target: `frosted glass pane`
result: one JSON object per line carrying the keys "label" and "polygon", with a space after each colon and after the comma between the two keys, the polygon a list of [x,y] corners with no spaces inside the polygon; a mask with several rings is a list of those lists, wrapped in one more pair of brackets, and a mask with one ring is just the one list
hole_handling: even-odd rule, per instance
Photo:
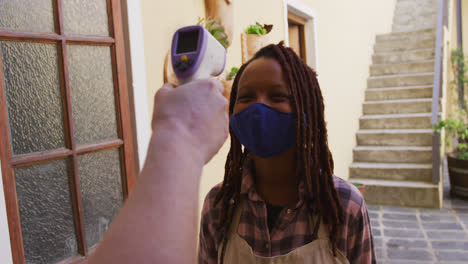
{"label": "frosted glass pane", "polygon": [[72,110],[76,140],[77,144],[93,143],[99,141],[118,138],[114,90],[110,47],[71,45],[68,49],[69,59],[69,70],[72,104]]}
{"label": "frosted glass pane", "polygon": [[114,218],[117,214],[123,202],[123,193],[122,189],[120,155],[118,149],[113,149],[79,156],[78,161],[78,165],[80,177],[80,184],[87,242],[88,247],[92,247],[100,240]]}
{"label": "frosted glass pane", "polygon": [[4,28],[23,31],[44,32],[54,32],[54,21],[52,0],[0,0],[0,28]]}
{"label": "frosted glass pane", "polygon": [[4,83],[5,87],[13,153],[17,155],[42,151],[65,147],[64,124],[58,65],[57,45],[52,44],[0,41],[0,55],[2,59],[2,65],[4,76]]}
{"label": "frosted glass pane", "polygon": [[75,232],[68,173],[69,168],[66,160],[60,160],[27,167],[15,169],[15,175],[16,187],[26,262],[27,263],[53,263],[78,254],[77,247],[76,233]]}
{"label": "frosted glass pane", "polygon": [[106,0],[63,0],[64,27],[67,34],[92,35],[105,36],[109,36],[107,7]]}

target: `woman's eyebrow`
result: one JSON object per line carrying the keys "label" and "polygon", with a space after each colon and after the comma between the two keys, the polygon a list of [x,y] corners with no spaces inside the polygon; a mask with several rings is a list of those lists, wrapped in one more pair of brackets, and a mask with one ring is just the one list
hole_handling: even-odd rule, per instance
{"label": "woman's eyebrow", "polygon": [[[280,93],[278,92],[285,93],[290,93],[288,87],[283,84],[271,84],[273,85],[268,85],[270,91],[273,92]],[[245,84],[247,85],[239,86],[238,89],[238,93],[246,93],[255,91],[256,87],[256,86],[249,84]]]}
{"label": "woman's eyebrow", "polygon": [[282,84],[275,84],[277,85],[272,85],[271,88],[272,88],[274,92],[285,92],[289,94],[290,92],[287,86],[286,86]]}

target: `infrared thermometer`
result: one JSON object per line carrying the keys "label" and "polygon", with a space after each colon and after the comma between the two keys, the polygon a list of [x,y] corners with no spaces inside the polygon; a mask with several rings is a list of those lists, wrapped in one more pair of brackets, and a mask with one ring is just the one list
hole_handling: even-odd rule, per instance
{"label": "infrared thermometer", "polygon": [[199,79],[204,79],[220,75],[224,69],[226,61],[226,50],[203,26],[197,25],[180,28],[180,29],[175,32],[172,42],[171,55],[172,65],[174,72],[178,79],[180,84],[182,84]]}

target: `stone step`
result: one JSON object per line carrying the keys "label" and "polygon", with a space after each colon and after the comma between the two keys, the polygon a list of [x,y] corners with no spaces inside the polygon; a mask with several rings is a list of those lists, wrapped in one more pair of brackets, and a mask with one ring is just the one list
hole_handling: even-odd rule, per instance
{"label": "stone step", "polygon": [[404,99],[429,98],[432,98],[432,85],[426,86],[417,86],[403,87],[381,88],[375,88],[367,89],[365,93],[365,100],[368,101],[391,100]]}
{"label": "stone step", "polygon": [[367,204],[374,205],[402,206],[409,207],[436,208],[440,208],[441,204],[439,196],[439,186],[431,183],[415,181],[416,182],[404,181],[374,180],[354,178],[348,181],[352,183],[360,183],[366,185],[364,198]]}
{"label": "stone step", "polygon": [[358,146],[353,149],[354,162],[363,162],[370,163],[368,162],[387,163],[432,163],[432,147],[397,146]]}
{"label": "stone step", "polygon": [[387,180],[404,181],[413,181],[432,182],[432,164],[410,164],[402,163],[404,164],[392,163],[351,163],[349,170],[350,179],[358,178],[361,179]]}
{"label": "stone step", "polygon": [[432,146],[432,139],[433,129],[385,129],[383,130],[359,130],[356,135],[357,141],[357,146]]}
{"label": "stone step", "polygon": [[437,14],[437,2],[435,5],[431,6],[424,5],[420,5],[416,8],[412,8],[407,5],[397,5],[395,9],[394,16],[394,20],[397,20],[405,16],[409,15],[414,17],[417,18],[427,17],[429,15],[433,15]]}
{"label": "stone step", "polygon": [[427,113],[431,112],[432,106],[432,97],[427,99],[404,99],[396,100],[374,101],[367,101],[363,103],[363,111],[364,115],[394,114],[415,113]]}
{"label": "stone step", "polygon": [[392,32],[399,32],[419,30],[427,28],[432,28],[436,27],[437,17],[437,10],[424,10],[417,12],[413,12],[416,10],[408,10],[405,12],[400,12],[395,14],[393,21],[392,28]]}
{"label": "stone step", "polygon": [[435,37],[431,38],[428,38],[417,40],[393,41],[391,42],[386,41],[378,42],[374,45],[374,52],[376,53],[391,52],[422,49],[430,49],[428,48],[434,49],[435,47]]}
{"label": "stone step", "polygon": [[[404,32],[420,30],[431,29],[435,27],[436,27],[436,16],[434,16],[435,20],[414,20],[415,24],[404,25],[400,24],[393,24],[392,27],[392,32]],[[407,22],[411,23],[414,21],[409,21]]]}
{"label": "stone step", "polygon": [[384,34],[381,34],[376,36],[376,40],[377,42],[386,41],[397,41],[414,40],[430,38],[435,36],[436,32],[435,28],[431,28],[429,29],[425,29],[412,31],[400,32],[396,32]]}
{"label": "stone step", "polygon": [[372,76],[393,75],[400,74],[421,73],[434,72],[434,60],[428,60],[428,61],[400,63],[390,64],[375,64],[370,66],[370,75]]}
{"label": "stone step", "polygon": [[434,60],[435,54],[435,49],[429,48],[431,49],[422,49],[402,51],[393,52],[389,52],[375,53],[372,57],[372,62],[375,64],[403,63],[412,62],[417,62],[421,61]]}
{"label": "stone step", "polygon": [[395,87],[410,86],[433,85],[433,75],[432,71],[427,73],[421,73],[405,74],[393,75],[375,76],[367,78],[367,84],[368,88],[380,88]]}
{"label": "stone step", "polygon": [[428,129],[432,128],[431,123],[431,113],[419,113],[415,114],[408,114],[386,115],[367,115],[360,117],[359,121],[360,125],[360,129]]}
{"label": "stone step", "polygon": [[396,3],[395,13],[397,13],[403,11],[412,11],[413,13],[417,12],[418,13],[422,11],[424,12],[431,11],[436,11],[438,6],[438,0],[397,0]]}

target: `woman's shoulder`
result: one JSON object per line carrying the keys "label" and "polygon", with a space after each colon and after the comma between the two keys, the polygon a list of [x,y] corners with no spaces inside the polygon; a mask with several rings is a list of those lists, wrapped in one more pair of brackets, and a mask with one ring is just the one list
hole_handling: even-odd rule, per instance
{"label": "woman's shoulder", "polygon": [[357,188],[357,187],[342,179],[337,176],[334,176],[334,180],[335,188],[337,192],[344,209],[346,215],[358,216],[362,217],[363,209],[367,213],[367,208],[363,197],[361,193]]}
{"label": "woman's shoulder", "polygon": [[202,210],[201,216],[203,221],[217,222],[216,220],[219,218],[221,209],[221,203],[215,203],[215,199],[217,194],[221,188],[222,184],[223,183],[220,183],[211,188],[211,189],[207,194],[205,197]]}

